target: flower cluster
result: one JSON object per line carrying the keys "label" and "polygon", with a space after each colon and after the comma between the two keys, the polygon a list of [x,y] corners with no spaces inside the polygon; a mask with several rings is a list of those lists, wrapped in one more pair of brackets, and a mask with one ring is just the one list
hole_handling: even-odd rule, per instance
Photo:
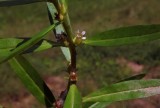
{"label": "flower cluster", "polygon": [[76,33],[76,35],[74,39],[75,46],[76,45],[77,45],[81,44],[83,40],[86,40],[86,35],[85,37],[86,31],[84,31],[80,32],[79,29]]}

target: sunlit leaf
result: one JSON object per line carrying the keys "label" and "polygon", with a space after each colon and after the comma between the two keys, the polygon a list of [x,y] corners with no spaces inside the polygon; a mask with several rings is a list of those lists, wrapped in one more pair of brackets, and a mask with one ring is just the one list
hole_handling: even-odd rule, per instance
{"label": "sunlit leaf", "polygon": [[140,80],[128,81],[115,84],[105,87],[104,88],[92,93],[87,96],[83,98],[83,102],[113,102],[127,100],[132,99],[143,98],[155,95],[160,94],[160,80],[154,79],[152,80]]}
{"label": "sunlit leaf", "polygon": [[7,60],[8,60],[13,57],[19,54],[20,54],[25,51],[31,47],[35,44],[39,42],[46,34],[54,28],[57,24],[53,25],[52,25],[38,33],[37,34],[32,36],[32,38],[23,44],[19,46],[15,49],[12,51],[11,52],[11,53],[1,60],[0,59],[0,63],[2,63],[6,61]]}
{"label": "sunlit leaf", "polygon": [[139,26],[122,27],[117,29],[111,30],[95,35],[92,36],[87,38],[83,43],[88,45],[99,46],[116,46],[129,44],[142,43],[155,40],[160,39],[160,25],[137,25]]}
{"label": "sunlit leaf", "polygon": [[5,6],[10,6],[21,5],[33,3],[38,2],[45,2],[45,0],[0,0],[0,7]]}
{"label": "sunlit leaf", "polygon": [[64,108],[82,108],[82,98],[80,92],[79,93],[78,89],[76,85],[71,85],[67,96],[64,104]]}
{"label": "sunlit leaf", "polygon": [[55,19],[57,11],[53,3],[47,2],[48,13],[50,22],[51,22],[52,25],[54,20],[55,21],[57,20]]}
{"label": "sunlit leaf", "polygon": [[[57,12],[57,11],[55,7],[52,3],[47,3],[48,8],[48,12],[49,18],[51,24],[58,22],[57,21],[55,18],[57,16],[55,16]],[[70,53],[69,48],[65,47],[61,47],[62,52],[64,55],[67,61],[70,62],[71,58],[71,57]],[[58,38],[57,35],[57,34],[61,34],[65,32],[64,28],[63,28],[62,24],[58,25],[54,30],[54,34],[56,38]]]}
{"label": "sunlit leaf", "polygon": [[66,60],[70,62],[71,61],[71,57],[70,53],[69,48],[63,47],[61,47],[62,52],[64,55],[66,59]]}
{"label": "sunlit leaf", "polygon": [[51,103],[55,102],[55,99],[50,90],[42,79],[37,72],[32,66],[25,58],[21,56],[18,56],[10,60],[9,61],[9,62],[11,66],[22,82],[31,93],[43,104],[47,106],[47,108],[49,107],[53,107],[53,104]]}

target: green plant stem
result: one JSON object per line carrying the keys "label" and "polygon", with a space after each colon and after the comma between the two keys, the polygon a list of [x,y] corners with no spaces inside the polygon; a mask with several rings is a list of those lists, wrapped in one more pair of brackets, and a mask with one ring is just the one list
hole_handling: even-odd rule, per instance
{"label": "green plant stem", "polygon": [[[65,93],[63,90],[60,96],[59,97],[59,98],[56,103],[60,100],[66,101],[65,100],[65,99],[71,86],[71,85],[76,84],[77,80],[76,82],[77,77],[76,74],[75,74],[75,78],[73,77],[75,80],[72,80],[72,76],[71,76],[73,73],[76,73],[76,47],[73,41],[73,34],[70,22],[69,16],[67,12],[67,9],[64,14],[61,13],[59,13],[63,11],[59,9],[61,9],[60,5],[61,6],[64,4],[58,4],[60,3],[56,0],[55,1],[51,0],[50,0],[55,6],[58,12],[58,15],[61,15],[62,14],[62,17],[63,19],[60,18],[60,16],[58,16],[59,19],[58,20],[62,21],[62,24],[66,33],[67,37],[67,40],[69,44],[68,47],[71,55],[71,59],[70,64],[68,68],[68,72],[70,76],[68,82],[68,85],[65,91]],[[67,5],[63,5],[65,6]],[[63,7],[65,8],[67,7]]]}
{"label": "green plant stem", "polygon": [[[69,16],[67,11],[67,7],[63,7],[66,9],[65,12],[66,13],[61,13],[62,11],[61,9],[63,8],[59,6],[67,6],[63,4],[59,4],[61,3],[57,1],[59,0],[49,0],[49,2],[53,3],[55,6],[58,12],[58,15],[62,14],[63,18],[64,19],[60,19],[58,20],[63,20],[62,23],[63,26],[67,35],[67,40],[69,44],[68,46],[70,51],[71,57],[71,63],[69,67],[70,68],[68,72],[70,73],[75,72],[76,72],[76,50],[73,40],[73,34],[70,22]],[[58,18],[60,18],[59,16]]]}
{"label": "green plant stem", "polygon": [[69,16],[67,12],[64,17],[63,23],[62,23],[66,32],[68,36],[68,38],[71,44],[72,43],[73,45],[73,38],[72,40],[73,34],[72,29]]}
{"label": "green plant stem", "polygon": [[66,32],[68,37],[67,37],[69,44],[69,48],[71,55],[71,63],[70,68],[71,68],[69,73],[74,72],[76,72],[76,50],[75,46],[73,42],[73,34],[70,22],[69,16],[67,12],[66,13],[64,17],[63,23],[62,23],[64,28]]}
{"label": "green plant stem", "polygon": [[71,55],[71,63],[70,68],[71,66],[70,73],[72,72],[76,72],[76,49],[74,44],[73,41],[72,36],[73,38],[73,34],[70,22],[68,13],[67,12],[64,18],[63,25],[68,37],[67,36],[69,44],[69,48]]}

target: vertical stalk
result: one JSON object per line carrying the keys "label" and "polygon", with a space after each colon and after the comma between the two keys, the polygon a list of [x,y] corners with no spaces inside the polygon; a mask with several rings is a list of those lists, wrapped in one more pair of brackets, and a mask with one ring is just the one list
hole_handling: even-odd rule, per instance
{"label": "vertical stalk", "polygon": [[66,33],[66,37],[67,35],[66,40],[67,40],[69,44],[68,47],[71,55],[71,59],[70,64],[68,67],[68,71],[69,75],[68,85],[65,91],[62,91],[61,95],[60,95],[58,100],[57,100],[55,104],[56,108],[61,108],[63,107],[63,103],[61,103],[61,100],[65,101],[65,99],[68,93],[69,89],[72,84],[76,84],[77,80],[76,71],[76,47],[73,41],[73,34],[70,22],[69,16],[67,11],[67,7],[64,0],[63,1],[62,3],[62,0],[50,0],[50,2],[52,2],[55,6],[58,12],[57,17],[55,18],[59,18],[56,20],[60,20],[58,21],[62,22],[62,24]]}
{"label": "vertical stalk", "polygon": [[59,19],[57,20],[62,21],[63,26],[67,35],[67,40],[69,44],[68,46],[70,51],[71,57],[71,62],[69,68],[69,73],[71,74],[73,71],[75,74],[76,70],[76,50],[73,40],[73,34],[71,26],[69,17],[67,9],[67,7],[64,0],[63,1],[61,0],[49,0],[49,2],[52,2],[55,6],[58,12],[58,17]]}
{"label": "vertical stalk", "polygon": [[63,25],[65,30],[67,34],[67,38],[69,43],[69,47],[71,55],[71,61],[70,68],[70,72],[68,73],[75,72],[76,72],[76,50],[75,46],[73,42],[73,34],[70,22],[68,13],[67,12],[64,18]]}

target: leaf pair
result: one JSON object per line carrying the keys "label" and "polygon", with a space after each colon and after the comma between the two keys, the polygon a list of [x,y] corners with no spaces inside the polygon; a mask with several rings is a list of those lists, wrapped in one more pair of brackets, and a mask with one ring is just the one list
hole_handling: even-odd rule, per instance
{"label": "leaf pair", "polygon": [[[50,26],[46,28],[40,32],[35,35],[32,36],[32,38],[22,44],[18,46],[13,50],[8,53],[10,54],[5,55],[5,57],[0,58],[0,63],[2,63],[17,55],[18,55],[26,51],[30,48],[32,48],[32,46],[39,42],[45,35],[59,24],[60,23],[56,23],[56,24]],[[1,44],[1,47],[2,49],[8,47],[14,46],[17,44],[15,42],[20,42],[19,41],[21,40],[15,40],[12,44],[12,41],[10,45],[10,43],[6,43],[6,46],[5,44],[5,40],[1,40],[2,43],[3,41],[4,45]],[[55,44],[55,46],[57,46],[60,44]],[[5,51],[3,50],[3,52],[3,53],[8,50],[5,50]],[[39,50],[41,49],[36,49]],[[10,48],[9,49],[10,51]]]}
{"label": "leaf pair", "polygon": [[[26,42],[32,38],[3,38],[5,39],[0,39],[0,57],[3,58],[3,57],[8,55],[15,49]],[[63,45],[49,40],[41,39],[38,43],[34,44],[34,45],[23,52],[23,54],[28,53],[38,52],[41,51],[46,50],[50,48],[55,47],[61,46]]]}
{"label": "leaf pair", "polygon": [[[57,16],[55,16],[57,13],[58,12],[55,6],[54,5],[54,4],[48,2],[47,4],[48,10],[48,14],[51,25],[52,24],[56,23],[58,21],[54,18]],[[71,57],[70,53],[69,48],[63,47],[61,47],[61,50],[65,57],[68,62],[70,62],[71,58]],[[59,36],[56,34],[61,34],[65,32],[64,28],[62,24],[58,25],[54,30],[54,36],[55,34],[56,38],[60,38],[56,36]],[[64,0],[60,1],[63,3],[64,3]]]}
{"label": "leaf pair", "polygon": [[[118,101],[133,99],[142,98],[152,96],[158,94],[160,94],[160,80],[146,80],[148,81],[142,80],[139,80],[135,81],[131,81],[123,82],[111,85],[112,86],[108,86],[83,98],[83,102],[97,102],[89,107],[91,107],[91,108],[95,106],[98,108],[100,104],[100,106],[104,104],[110,103]],[[90,37],[83,42],[84,44],[96,46],[115,46],[131,44],[140,43],[151,41],[155,40],[160,39],[160,25],[140,25],[138,26],[124,27],[112,30],[107,31]],[[141,75],[134,76],[127,79],[121,81],[123,81],[128,80],[136,78],[140,78],[140,79],[146,74],[139,74]]]}
{"label": "leaf pair", "polygon": [[[9,49],[15,48],[14,50],[10,51],[8,55],[3,58],[1,62],[5,61],[9,59],[11,59],[9,62],[11,66],[15,71],[16,73],[19,77],[23,83],[32,94],[42,103],[46,106],[49,107],[53,107],[53,102],[55,102],[55,99],[50,90],[42,79],[37,72],[24,57],[23,57],[18,54],[24,53],[23,52],[28,50],[26,49],[32,48],[33,45],[37,46],[36,45],[36,43],[40,42],[40,40],[41,40],[43,44],[35,50],[41,50],[45,49],[48,44],[49,41],[43,40],[42,39],[46,34],[59,24],[60,23],[56,23],[56,24],[50,26],[43,30],[37,34],[31,37],[33,38],[29,39],[25,42],[22,42],[25,40],[21,39],[16,39],[10,38],[10,42],[8,42],[8,39],[0,39],[1,43],[0,47],[4,52]],[[56,46],[59,44],[55,44]],[[15,57],[12,59],[10,58]],[[50,43],[49,45],[51,45]],[[52,44],[53,46],[53,43]],[[43,45],[44,44],[46,45]],[[16,56],[17,55],[19,56]]]}
{"label": "leaf pair", "polygon": [[140,25],[136,26],[124,27],[112,30],[107,31],[96,35],[94,35],[90,37],[83,42],[84,44],[96,46],[117,46],[131,44],[142,43],[155,40],[160,39],[160,25],[156,24],[158,25]]}
{"label": "leaf pair", "polygon": [[[109,101],[105,102],[100,102],[102,101],[98,102],[85,102],[84,104],[84,108],[105,108],[113,102],[107,102]],[[142,74],[138,74],[130,77],[122,80],[118,82],[133,80],[139,80],[143,78],[146,74],[144,73],[140,73]]]}

